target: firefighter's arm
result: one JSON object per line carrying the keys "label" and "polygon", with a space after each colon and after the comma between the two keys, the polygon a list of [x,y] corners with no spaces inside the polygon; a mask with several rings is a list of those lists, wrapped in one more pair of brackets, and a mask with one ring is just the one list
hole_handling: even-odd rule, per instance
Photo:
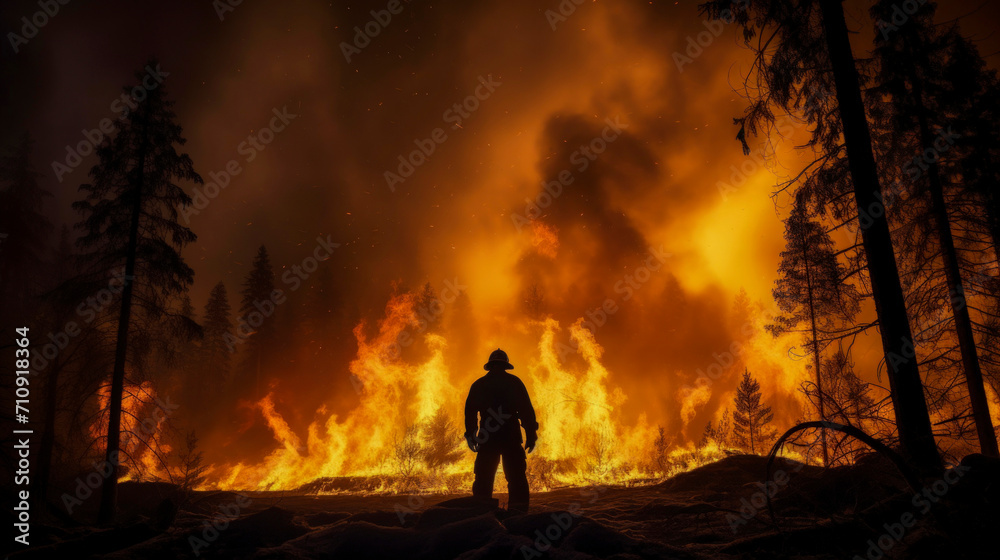
{"label": "firefighter's arm", "polygon": [[473,398],[474,386],[470,391],[465,406],[465,432],[464,436],[466,440],[467,444],[471,451],[478,452],[478,442],[475,441],[475,437],[478,430],[477,408]]}
{"label": "firefighter's arm", "polygon": [[530,453],[534,448],[537,441],[537,432],[539,427],[529,395],[522,381],[521,385],[522,397],[518,412],[519,417],[526,436],[525,449]]}

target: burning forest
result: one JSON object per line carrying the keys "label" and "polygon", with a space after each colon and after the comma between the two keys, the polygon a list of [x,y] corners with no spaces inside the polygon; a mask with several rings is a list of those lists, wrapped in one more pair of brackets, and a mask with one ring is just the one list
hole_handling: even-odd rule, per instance
{"label": "burning forest", "polygon": [[871,0],[487,3],[190,1],[136,4],[21,0],[4,3],[0,153],[0,286],[9,505],[14,519],[10,558],[868,558],[987,558],[1000,500],[1000,270],[998,8],[990,3]]}

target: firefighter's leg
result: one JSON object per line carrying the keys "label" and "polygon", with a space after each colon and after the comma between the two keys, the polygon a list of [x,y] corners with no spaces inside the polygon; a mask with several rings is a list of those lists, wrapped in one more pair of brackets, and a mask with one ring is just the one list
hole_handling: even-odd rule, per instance
{"label": "firefighter's leg", "polygon": [[477,497],[492,498],[493,488],[496,471],[500,462],[500,449],[495,449],[491,446],[482,446],[477,454],[474,465],[474,473],[475,477],[473,485],[473,495]]}
{"label": "firefighter's leg", "polygon": [[508,510],[513,511],[527,512],[529,503],[529,488],[526,476],[526,457],[525,452],[519,442],[505,449],[503,455],[503,469],[508,485]]}

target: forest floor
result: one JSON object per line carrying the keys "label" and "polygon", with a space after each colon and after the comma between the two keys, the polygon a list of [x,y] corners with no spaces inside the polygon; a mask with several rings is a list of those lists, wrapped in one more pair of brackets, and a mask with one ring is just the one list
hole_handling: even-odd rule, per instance
{"label": "forest floor", "polygon": [[[1000,525],[1000,464],[973,454],[939,480],[928,480],[919,493],[909,488],[891,465],[874,455],[852,467],[824,469],[778,460],[767,475],[765,457],[734,456],[650,486],[569,488],[533,494],[530,513],[516,515],[466,496],[444,495],[400,496],[321,495],[216,492],[196,493],[178,510],[168,498],[177,490],[164,484],[122,484],[120,525],[109,529],[48,527],[35,528],[49,544],[17,553],[10,558],[91,558],[152,559],[195,558],[317,559],[322,558],[529,559],[652,558],[675,559],[741,558],[766,559],[996,558],[996,532]],[[771,494],[773,518],[766,502]]]}

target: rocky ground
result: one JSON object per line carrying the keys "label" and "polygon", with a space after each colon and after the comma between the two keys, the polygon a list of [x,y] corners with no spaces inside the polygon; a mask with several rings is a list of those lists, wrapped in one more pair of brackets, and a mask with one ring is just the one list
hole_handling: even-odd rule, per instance
{"label": "rocky ground", "polygon": [[322,558],[525,559],[655,558],[672,559],[734,558],[765,559],[998,558],[995,533],[1000,525],[1000,464],[972,455],[940,480],[926,480],[918,494],[908,487],[892,466],[875,455],[851,468],[822,469],[779,460],[767,474],[764,457],[734,456],[650,486],[573,488],[534,494],[530,513],[516,515],[466,496],[429,495],[409,496],[308,495],[280,493],[196,493],[178,508],[179,494],[170,485],[126,484],[121,488],[122,524],[110,529],[58,526],[36,527],[35,535],[49,544],[20,552],[10,558],[89,558],[154,559],[195,558],[318,559]]}

